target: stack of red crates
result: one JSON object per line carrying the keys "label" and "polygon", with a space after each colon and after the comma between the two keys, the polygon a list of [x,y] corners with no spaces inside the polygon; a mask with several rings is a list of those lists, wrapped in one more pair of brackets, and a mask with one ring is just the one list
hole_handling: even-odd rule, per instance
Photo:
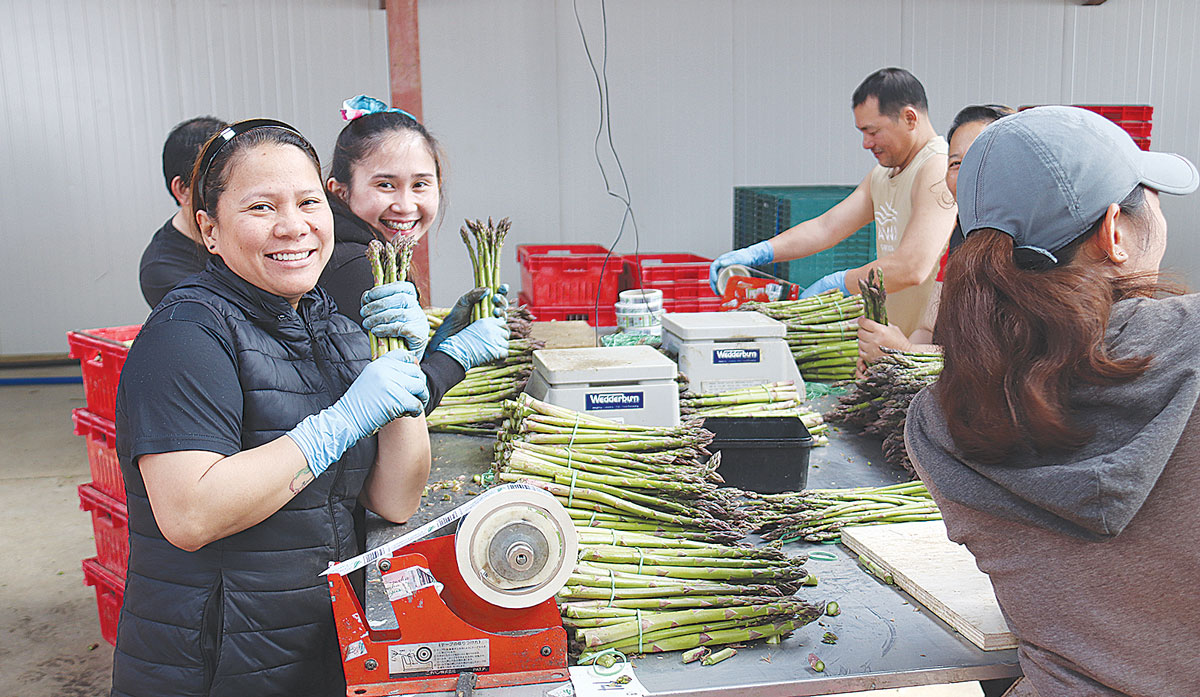
{"label": "stack of red crates", "polygon": [[709,284],[709,270],[712,260],[698,255],[686,253],[650,253],[625,256],[626,272],[622,289],[641,288],[662,290],[664,312],[704,312],[720,310],[722,298],[713,293]]}
{"label": "stack of red crates", "polygon": [[1099,114],[1118,124],[1132,137],[1137,145],[1143,150],[1149,150],[1152,125],[1153,107],[1148,105],[1075,105],[1081,108],[1089,110]]}
{"label": "stack of red crates", "polygon": [[[1153,107],[1149,105],[1118,105],[1078,104],[1073,106],[1092,111],[1114,122],[1127,132],[1141,150],[1146,151],[1150,150],[1153,112]],[[1032,106],[1022,106],[1020,110],[1035,108]]]}
{"label": "stack of red crates", "polygon": [[713,294],[708,284],[708,271],[711,259],[687,253],[610,254],[604,246],[592,244],[533,245],[518,245],[517,257],[521,270],[521,290],[518,302],[529,306],[539,320],[586,320],[591,326],[616,326],[615,304],[621,291],[637,288],[662,289],[665,312],[719,311],[722,298]]}
{"label": "stack of red crates", "polygon": [[117,386],[128,351],[127,343],[137,335],[140,325],[68,332],[69,356],[81,361],[86,407],[73,410],[74,433],[85,437],[92,482],[78,487],[81,508],[91,514],[97,555],[83,561],[85,584],[95,586],[102,637],[115,645],[117,624],[122,603],[129,552],[128,517],[124,485],[116,453],[115,403]]}

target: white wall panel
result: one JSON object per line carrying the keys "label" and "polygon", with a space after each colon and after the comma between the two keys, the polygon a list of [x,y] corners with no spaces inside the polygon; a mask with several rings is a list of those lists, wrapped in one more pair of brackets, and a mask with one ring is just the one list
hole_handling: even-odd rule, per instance
{"label": "white wall panel", "polygon": [[[1069,103],[1100,103],[1148,104],[1154,107],[1151,149],[1182,153],[1194,162],[1200,162],[1200,93],[1197,89],[1197,76],[1200,69],[1200,51],[1195,44],[1200,28],[1200,4],[1191,0],[1143,0],[1139,2],[1109,2],[1101,6],[1072,8],[1068,15],[1068,32],[1073,35],[1071,63],[1074,69],[1064,100]],[[1200,246],[1195,221],[1200,220],[1200,194],[1184,197],[1162,196],[1162,204],[1169,228],[1165,266],[1195,286],[1200,286]]]}
{"label": "white wall panel", "polygon": [[[730,245],[733,185],[855,183],[874,165],[853,126],[849,95],[867,73],[893,64],[911,69],[927,86],[935,128],[943,132],[956,111],[966,103],[1149,103],[1155,107],[1153,146],[1200,160],[1199,5],[1195,0],[1117,0],[1086,8],[1074,0],[689,0],[608,0],[608,82],[612,135],[629,183],[643,251],[691,251],[712,256]],[[0,239],[0,354],[61,352],[66,329],[138,322],[147,314],[136,283],[136,263],[150,234],[174,211],[159,177],[161,142],[173,123],[205,112],[232,119],[265,115],[292,121],[327,155],[340,126],[340,100],[358,93],[388,95],[385,15],[377,0],[63,0],[45,4],[0,0]],[[464,218],[509,215],[515,220],[503,273],[516,286],[515,245],[521,242],[613,242],[624,206],[606,192],[593,152],[598,120],[597,87],[583,50],[572,0],[437,0],[420,5],[425,120],[447,150],[450,205],[433,250],[433,302],[447,305],[471,280],[457,230]],[[1200,217],[1200,196],[1163,201],[1172,230],[1169,258],[1193,281],[1200,280],[1200,244],[1191,229]],[[602,57],[600,0],[577,0],[597,66]],[[604,138],[601,150],[613,186],[621,186]],[[633,250],[632,229],[617,250]]]}
{"label": "white wall panel", "polygon": [[292,122],[326,155],[342,124],[338,110],[343,99],[362,91],[387,97],[386,25],[377,0],[199,0],[168,2],[160,0],[64,0],[42,3],[0,0],[0,134],[0,235],[5,251],[0,260],[0,355],[64,352],[66,330],[140,322],[148,312],[137,284],[137,261],[150,236],[175,210],[161,178],[161,145],[173,124],[201,113],[231,119],[266,115]]}

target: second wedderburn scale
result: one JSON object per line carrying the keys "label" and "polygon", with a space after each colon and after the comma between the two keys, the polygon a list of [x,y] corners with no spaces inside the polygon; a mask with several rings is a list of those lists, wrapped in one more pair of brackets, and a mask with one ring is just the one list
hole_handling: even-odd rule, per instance
{"label": "second wedderburn scale", "polygon": [[687,379],[692,392],[712,394],[781,381],[793,381],[802,395],[804,384],[785,338],[786,326],[781,322],[756,312],[702,312],[698,313],[670,313],[663,317],[663,351],[677,358],[678,367]]}

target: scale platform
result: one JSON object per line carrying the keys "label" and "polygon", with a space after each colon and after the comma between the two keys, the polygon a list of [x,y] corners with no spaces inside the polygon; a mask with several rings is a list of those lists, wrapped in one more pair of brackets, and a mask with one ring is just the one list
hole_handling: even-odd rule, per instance
{"label": "scale platform", "polygon": [[799,393],[804,394],[804,383],[785,339],[786,327],[783,323],[756,312],[734,312],[668,313],[663,320],[663,350],[676,357],[679,370],[688,378],[690,391],[708,394],[717,393],[781,381],[793,381]]}
{"label": "scale platform", "polygon": [[676,364],[653,347],[644,345],[630,346],[536,350],[533,354],[534,369],[525,390],[531,397],[568,409],[633,425],[675,427],[679,422],[678,388],[675,380],[677,373]]}

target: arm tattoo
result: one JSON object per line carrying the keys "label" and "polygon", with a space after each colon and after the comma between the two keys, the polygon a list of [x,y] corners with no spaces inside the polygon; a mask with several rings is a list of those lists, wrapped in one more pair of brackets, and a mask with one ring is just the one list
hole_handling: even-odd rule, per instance
{"label": "arm tattoo", "polygon": [[311,469],[306,465],[297,472],[293,477],[289,485],[289,489],[294,497],[297,494],[310,483],[315,479]]}

